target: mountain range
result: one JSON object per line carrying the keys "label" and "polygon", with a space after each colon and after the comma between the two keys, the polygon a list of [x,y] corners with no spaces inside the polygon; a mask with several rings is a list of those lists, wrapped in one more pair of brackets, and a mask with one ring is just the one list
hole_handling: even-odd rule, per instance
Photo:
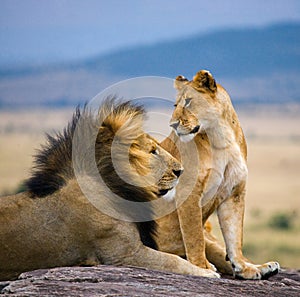
{"label": "mountain range", "polygon": [[149,75],[162,76],[173,78],[180,74],[190,78],[200,69],[209,69],[218,81],[225,86],[233,96],[237,102],[250,102],[273,103],[300,102],[300,23],[286,23],[260,28],[226,29],[205,34],[201,34],[180,39],[123,49],[103,55],[94,57],[81,61],[59,65],[6,69],[0,69],[0,106],[5,107],[11,105],[39,105],[74,104],[87,99],[98,93],[103,88],[118,80],[132,77]]}
{"label": "mountain range", "polygon": [[184,72],[191,75],[201,68],[209,69],[213,72],[220,76],[232,77],[249,76],[269,74],[279,71],[300,71],[300,24],[282,24],[260,29],[241,29],[220,31],[204,35],[194,36],[184,39],[160,43],[149,46],[143,46],[120,51],[104,56],[91,59],[80,65],[87,69],[99,71],[104,71],[112,74],[137,76],[142,75],[162,75],[174,77],[179,73]]}

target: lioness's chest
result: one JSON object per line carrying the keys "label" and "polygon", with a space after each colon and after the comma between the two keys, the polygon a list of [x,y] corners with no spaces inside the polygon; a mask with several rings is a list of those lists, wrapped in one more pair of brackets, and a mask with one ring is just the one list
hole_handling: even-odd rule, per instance
{"label": "lioness's chest", "polygon": [[244,159],[241,155],[242,154],[236,154],[230,157],[229,160],[224,170],[223,174],[223,178],[218,189],[215,196],[222,200],[220,202],[232,195],[232,193],[236,186],[237,186],[242,182],[246,181],[248,173],[247,165]]}

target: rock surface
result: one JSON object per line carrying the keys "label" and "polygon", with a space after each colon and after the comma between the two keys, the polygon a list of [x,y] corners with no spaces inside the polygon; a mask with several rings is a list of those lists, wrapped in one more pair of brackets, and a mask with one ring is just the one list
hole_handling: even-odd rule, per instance
{"label": "rock surface", "polygon": [[277,275],[272,277],[268,280],[254,281],[247,281],[235,280],[231,278],[212,279],[201,277],[174,274],[133,267],[118,267],[101,265],[93,267],[67,267],[48,269],[42,269],[21,274],[18,280],[4,282],[0,282],[0,296],[140,296],[166,296],[170,297],[185,296],[239,296],[256,296],[254,297],[267,296],[300,296],[300,271],[294,270],[283,270]]}

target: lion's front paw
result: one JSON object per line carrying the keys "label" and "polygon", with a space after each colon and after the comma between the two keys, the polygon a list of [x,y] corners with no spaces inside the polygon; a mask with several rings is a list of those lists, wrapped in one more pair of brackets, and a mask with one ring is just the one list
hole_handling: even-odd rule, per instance
{"label": "lion's front paw", "polygon": [[210,265],[209,269],[215,272],[217,272],[217,269],[214,264],[210,263],[208,264],[210,264],[209,267]]}
{"label": "lion's front paw", "polygon": [[251,279],[255,280],[266,279],[273,275],[277,274],[279,271],[280,267],[279,263],[275,262],[269,262],[262,265],[255,265],[250,263],[246,263],[242,266],[237,266],[233,267],[234,274],[236,278],[241,279]]}
{"label": "lion's front paw", "polygon": [[217,270],[214,264],[211,263],[207,260],[206,260],[204,268],[211,270],[215,272],[217,271]]}
{"label": "lion's front paw", "polygon": [[215,278],[220,278],[220,274],[216,272],[211,270],[212,269],[203,269],[203,274],[202,272],[201,276]]}

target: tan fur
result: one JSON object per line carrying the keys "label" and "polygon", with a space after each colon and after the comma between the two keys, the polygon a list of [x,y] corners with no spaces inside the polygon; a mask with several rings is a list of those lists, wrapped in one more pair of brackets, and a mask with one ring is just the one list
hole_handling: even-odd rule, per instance
{"label": "tan fur", "polygon": [[[28,181],[29,191],[16,195],[0,198],[0,280],[15,278],[22,272],[40,268],[61,266],[109,264],[116,265],[129,265],[186,274],[214,277],[218,277],[218,274],[200,268],[177,256],[154,250],[142,244],[137,222],[121,221],[100,211],[84,195],[75,177],[71,163],[71,143],[75,125],[79,120],[79,110],[73,121],[64,132],[55,138],[49,137],[50,144],[43,149],[37,159],[32,178]],[[108,101],[100,108],[99,117],[103,119],[99,122],[91,120],[82,133],[82,137],[95,127],[99,129],[96,144],[92,143],[92,147],[96,147],[95,153],[99,172],[106,184],[100,184],[100,191],[95,193],[93,199],[104,198],[110,201],[114,194],[124,194],[125,188],[133,194],[125,199],[139,201],[139,195],[143,195],[140,201],[150,201],[157,198],[156,191],[174,187],[178,178],[173,172],[182,169],[180,164],[153,139],[142,131],[143,111],[129,104],[117,105]],[[156,184],[146,186],[139,190],[134,186],[124,184],[113,171],[111,160],[110,161],[114,139],[117,165],[132,181],[141,182],[146,175],[148,180],[157,180]],[[94,181],[88,177],[89,167],[83,155],[77,156],[80,161],[90,187]],[[127,167],[128,155],[128,144],[131,167]],[[82,116],[89,118],[90,114],[86,111]],[[117,203],[116,210],[121,210]],[[52,194],[46,193],[52,190]]]}
{"label": "tan fur", "polygon": [[[186,151],[193,142],[197,146],[199,162],[197,169],[195,164],[187,164],[183,161],[185,171],[180,180],[177,190],[176,200],[179,206],[177,211],[157,221],[159,225],[157,239],[158,246],[160,250],[184,256],[192,263],[200,267],[213,269],[207,259],[215,265],[219,271],[227,273],[233,272],[237,278],[252,279],[259,279],[267,277],[278,272],[280,265],[276,262],[270,262],[263,265],[254,265],[242,255],[242,244],[245,190],[247,175],[247,148],[244,135],[228,94],[222,86],[216,83],[211,74],[205,70],[201,70],[195,76],[191,82],[182,76],[176,77],[175,86],[178,92],[174,110],[170,123],[174,130],[166,140],[161,145],[178,159],[180,158],[178,150],[185,144]],[[211,233],[204,229],[204,225],[209,217],[216,209],[226,246],[226,252],[217,242]],[[183,203],[178,203],[185,198],[180,196],[181,190],[187,187],[184,181],[192,180],[195,174],[198,175],[196,183],[191,193]],[[191,155],[187,150],[184,154]],[[229,262],[224,259],[228,258]]]}

